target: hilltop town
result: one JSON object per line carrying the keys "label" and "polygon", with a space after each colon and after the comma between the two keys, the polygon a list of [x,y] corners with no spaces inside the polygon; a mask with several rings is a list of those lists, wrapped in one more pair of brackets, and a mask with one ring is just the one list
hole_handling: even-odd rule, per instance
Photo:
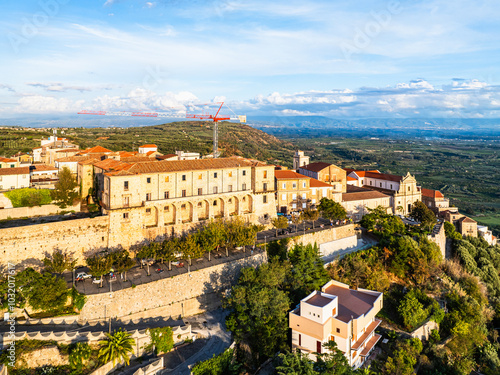
{"label": "hilltop town", "polygon": [[[55,133],[30,151],[0,158],[0,240],[3,252],[1,266],[20,275],[27,270],[41,275],[48,270],[73,293],[70,298],[60,297],[57,309],[45,309],[43,303],[32,304],[29,297],[11,307],[4,301],[7,322],[14,318],[24,323],[13,336],[3,331],[3,349],[17,339],[33,338],[44,341],[48,337],[67,344],[83,341],[96,344],[97,339],[85,340],[80,332],[75,339],[68,336],[72,324],[85,327],[98,321],[124,327],[129,331],[136,347],[130,353],[131,358],[138,358],[150,352],[146,344],[155,342],[150,332],[163,326],[134,324],[136,320],[179,318],[179,324],[171,328],[176,346],[207,334],[194,314],[206,314],[232,303],[229,291],[237,285],[240,274],[248,267],[262,269],[263,265],[272,264],[274,253],[282,245],[289,254],[302,251],[320,265],[321,283],[292,299],[298,305],[290,311],[286,328],[291,330],[291,348],[314,361],[318,354],[333,353],[338,349],[345,357],[349,368],[367,367],[380,353],[377,347],[384,337],[380,328],[395,323],[389,316],[381,316],[387,287],[367,288],[352,284],[349,274],[338,268],[342,258],[349,263],[351,254],[361,254],[379,244],[389,247],[384,231],[389,220],[399,229],[389,229],[393,237],[411,234],[426,246],[434,248],[438,259],[451,259],[454,253],[452,236],[482,241],[488,246],[496,246],[497,239],[488,228],[458,211],[440,191],[422,187],[410,170],[404,175],[341,167],[321,161],[312,162],[305,152],[298,150],[289,155],[293,165],[291,169],[259,160],[237,156],[217,158],[186,150],[163,150],[153,143],[139,145],[136,150],[113,151],[101,145],[85,148]],[[409,324],[405,327],[413,339],[429,340],[437,325],[419,321],[423,326]],[[167,358],[149,362],[149,373],[168,373]],[[59,323],[60,327],[48,332],[45,316],[49,312],[50,324]],[[55,192],[70,194],[70,202],[63,203]],[[53,316],[55,310],[73,315],[64,319]],[[226,348],[222,343],[220,348],[199,359],[206,359]],[[326,277],[323,262],[336,278]],[[102,340],[107,329],[101,330],[94,336]],[[177,366],[192,366],[198,357]],[[101,372],[106,375],[115,367],[114,363]],[[227,341],[226,332],[221,332],[220,340]],[[328,346],[332,340],[337,344],[335,350]],[[236,342],[242,339],[232,330]],[[59,341],[56,331],[65,337]]]}

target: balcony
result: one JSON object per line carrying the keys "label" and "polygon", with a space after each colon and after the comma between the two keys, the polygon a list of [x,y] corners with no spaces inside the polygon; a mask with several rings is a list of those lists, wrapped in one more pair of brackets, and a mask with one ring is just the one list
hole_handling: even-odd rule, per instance
{"label": "balcony", "polygon": [[358,339],[352,346],[352,350],[357,350],[362,347],[365,342],[367,339],[381,323],[381,320],[375,319],[366,329],[366,330]]}
{"label": "balcony", "polygon": [[365,348],[361,351],[360,355],[364,357],[367,357],[370,353],[373,348],[378,342],[381,338],[382,336],[378,334],[374,334],[370,340],[366,343]]}

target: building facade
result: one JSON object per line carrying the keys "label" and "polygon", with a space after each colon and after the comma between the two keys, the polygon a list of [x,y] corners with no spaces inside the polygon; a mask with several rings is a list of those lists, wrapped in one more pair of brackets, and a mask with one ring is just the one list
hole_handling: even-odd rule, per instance
{"label": "building facade", "polygon": [[449,199],[445,198],[443,194],[440,191],[436,190],[421,188],[422,196],[422,202],[431,210],[436,213],[449,209]]}
{"label": "building facade", "polygon": [[390,196],[377,191],[348,185],[347,188],[347,192],[342,194],[342,205],[346,211],[347,217],[356,222],[362,219],[363,216],[369,213],[369,209],[374,209],[380,206],[384,208],[387,213],[392,213],[391,198]]}
{"label": "building facade", "polygon": [[294,155],[293,160],[293,168],[296,172],[301,167],[308,165],[310,162],[310,158],[309,156],[305,156],[303,151],[297,150]]}
{"label": "building facade", "polygon": [[13,168],[0,168],[0,191],[12,190],[21,188],[25,188],[30,187],[30,167],[15,167]]}
{"label": "building facade", "polygon": [[292,331],[292,349],[309,355],[310,359],[315,360],[315,353],[323,353],[327,351],[322,345],[330,341],[335,341],[338,349],[342,351],[351,367],[357,368],[362,365],[382,336],[375,333],[375,329],[380,325],[381,321],[375,318],[376,314],[380,311],[383,305],[383,293],[363,289],[351,290],[348,285],[332,280],[323,286],[321,291],[315,291],[301,301],[299,306],[289,313],[289,326]]}
{"label": "building facade", "polygon": [[333,186],[333,191],[336,193],[341,193],[346,192],[347,180],[346,171],[343,169],[332,164],[321,162],[316,162],[304,166],[300,166],[298,172],[304,175],[318,180],[326,183]]}

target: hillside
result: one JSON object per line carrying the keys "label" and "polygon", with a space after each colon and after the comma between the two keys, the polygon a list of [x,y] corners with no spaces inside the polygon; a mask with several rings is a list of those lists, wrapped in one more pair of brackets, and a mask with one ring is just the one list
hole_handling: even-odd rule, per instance
{"label": "hillside", "polygon": [[[212,152],[213,132],[213,122],[193,122],[178,122],[152,126],[118,129],[120,128],[73,128],[67,131],[66,136],[84,148],[99,145],[112,150],[137,150],[137,147],[143,144],[154,143],[159,147],[159,151],[164,154],[173,153],[177,150],[199,152],[204,155]],[[236,155],[264,160],[269,162],[291,164],[294,147],[290,142],[280,140],[273,136],[244,124],[221,122],[219,126],[219,148],[222,156],[229,156]]]}

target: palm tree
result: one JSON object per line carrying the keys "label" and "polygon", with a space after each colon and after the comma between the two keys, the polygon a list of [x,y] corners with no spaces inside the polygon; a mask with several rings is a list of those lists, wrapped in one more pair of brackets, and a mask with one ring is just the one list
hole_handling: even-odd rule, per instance
{"label": "palm tree", "polygon": [[91,349],[88,343],[82,342],[78,342],[75,346],[71,351],[69,357],[70,364],[72,368],[79,369],[79,371],[82,367],[84,362],[90,358],[91,353]]}
{"label": "palm tree", "polygon": [[100,358],[104,364],[110,361],[115,365],[116,361],[124,361],[128,366],[130,362],[130,358],[133,353],[133,346],[135,343],[135,341],[128,332],[121,330],[114,331],[113,334],[106,333],[107,340],[100,341],[101,347],[99,354],[99,360]]}

